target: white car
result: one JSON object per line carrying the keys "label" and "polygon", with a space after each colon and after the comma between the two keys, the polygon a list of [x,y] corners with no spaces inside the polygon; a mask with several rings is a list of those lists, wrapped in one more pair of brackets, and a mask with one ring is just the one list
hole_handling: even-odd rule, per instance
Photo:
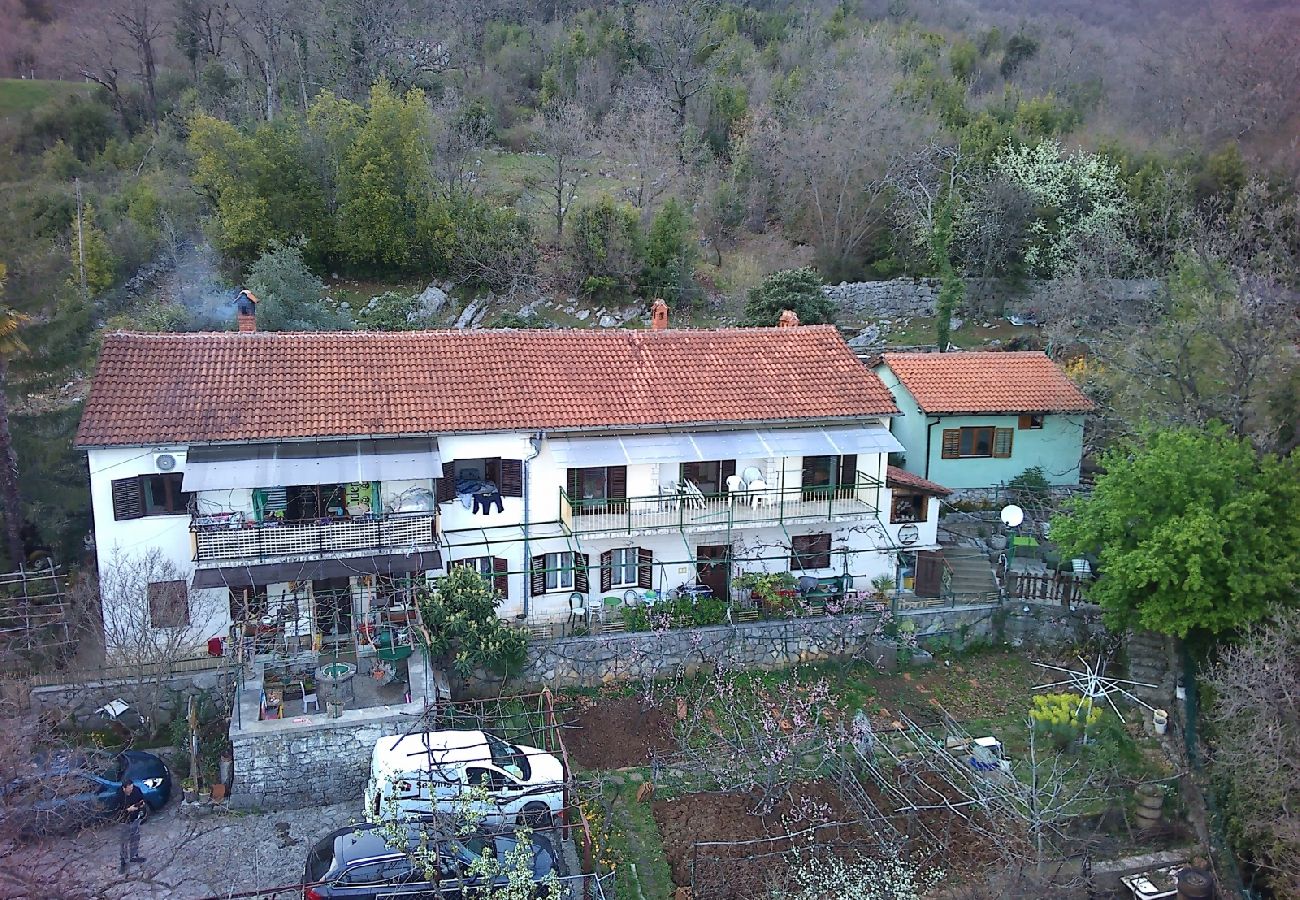
{"label": "white car", "polygon": [[381,738],[373,750],[370,778],[364,796],[364,813],[369,820],[438,813],[461,815],[478,823],[493,825],[525,824],[539,828],[561,821],[565,804],[565,771],[560,759],[541,749],[511,744],[483,731],[440,731]]}

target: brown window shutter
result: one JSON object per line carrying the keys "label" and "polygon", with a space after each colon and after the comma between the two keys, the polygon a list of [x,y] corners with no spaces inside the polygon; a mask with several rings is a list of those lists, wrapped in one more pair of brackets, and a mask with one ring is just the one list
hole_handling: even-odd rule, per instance
{"label": "brown window shutter", "polygon": [[522,471],[523,465],[522,460],[508,459],[501,459],[500,464],[500,479],[498,485],[499,491],[503,496],[514,497],[523,497]]}
{"label": "brown window shutter", "polygon": [[819,459],[822,457],[803,457],[801,471],[801,484],[805,487],[809,485],[814,476],[815,468],[811,461],[815,459]]}
{"label": "brown window shutter", "polygon": [[1026,429],[1031,429],[1033,426],[1032,422],[1033,416],[1026,414],[1020,414],[1018,420],[1018,428],[1023,430]]}
{"label": "brown window shutter", "polygon": [[448,502],[455,499],[454,461],[444,461],[442,465],[442,474],[436,483],[436,498],[438,503]]}
{"label": "brown window shutter", "polygon": [[608,499],[627,499],[627,466],[609,466],[607,470],[607,493]]}
{"label": "brown window shutter", "polygon": [[857,482],[857,454],[848,454],[840,457],[840,466],[837,484],[841,486],[855,487]]}
{"label": "brown window shutter", "polygon": [[187,627],[190,623],[188,596],[188,584],[183,580],[166,581],[149,583],[147,588],[151,628],[166,628]]}
{"label": "brown window shutter", "polygon": [[727,479],[737,474],[737,461],[733,459],[720,460],[720,484],[719,493],[726,493]]}
{"label": "brown window shutter", "polygon": [[533,556],[531,561],[530,582],[530,594],[533,596],[540,596],[546,593],[545,555]]}
{"label": "brown window shutter", "polygon": [[493,557],[492,564],[494,588],[497,594],[504,598],[508,595],[508,563],[505,558],[497,557]]}
{"label": "brown window shutter", "polygon": [[574,567],[573,578],[574,589],[579,593],[585,594],[589,593],[590,588],[589,583],[589,558],[587,554],[573,553],[573,565]]}
{"label": "brown window shutter", "polygon": [[960,429],[944,429],[942,433],[942,443],[941,458],[948,459],[955,459],[960,457],[960,437],[961,433]]}
{"label": "brown window shutter", "polygon": [[600,589],[603,593],[612,589],[612,551],[604,551],[600,557],[600,565],[601,569],[600,578]]}
{"label": "brown window shutter", "polygon": [[793,536],[791,542],[792,553],[791,564],[792,569],[809,569],[828,568],[830,564],[831,535],[827,533],[818,534]]}
{"label": "brown window shutter", "polygon": [[582,469],[571,468],[567,469],[566,486],[566,491],[568,499],[571,503],[576,504],[581,500],[581,477]]}
{"label": "brown window shutter", "polygon": [[651,550],[644,548],[638,548],[638,587],[647,590],[651,588],[652,584],[653,554]]}
{"label": "brown window shutter", "polygon": [[111,482],[113,511],[115,520],[126,520],[144,517],[144,505],[140,480],[137,476],[131,478],[115,480]]}
{"label": "brown window shutter", "polygon": [[1012,454],[1012,450],[1014,434],[1014,430],[1010,428],[995,428],[992,452],[993,458],[1009,458]]}

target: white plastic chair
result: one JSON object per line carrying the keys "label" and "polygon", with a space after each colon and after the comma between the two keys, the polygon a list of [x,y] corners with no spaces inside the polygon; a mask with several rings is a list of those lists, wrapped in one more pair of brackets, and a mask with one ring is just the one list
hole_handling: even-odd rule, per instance
{"label": "white plastic chair", "polygon": [[742,474],[744,482],[748,484],[763,479],[763,473],[758,467],[750,466],[745,468]]}
{"label": "white plastic chair", "polygon": [[300,681],[300,687],[302,688],[303,708],[303,713],[307,714],[309,703],[318,713],[320,710],[318,695],[314,686],[312,693],[306,692],[305,683]]}
{"label": "white plastic chair", "polygon": [[767,483],[760,478],[748,483],[747,488],[751,496],[751,502],[753,507],[757,507],[762,504],[770,501],[766,494],[768,488]]}
{"label": "white plastic chair", "polygon": [[734,474],[726,477],[727,503],[730,507],[736,495],[743,492],[744,488],[744,483],[742,478],[738,475]]}

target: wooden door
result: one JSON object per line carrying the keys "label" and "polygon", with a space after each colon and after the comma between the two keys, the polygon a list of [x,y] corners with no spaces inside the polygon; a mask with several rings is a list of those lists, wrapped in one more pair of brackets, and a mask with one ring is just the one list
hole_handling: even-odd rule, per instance
{"label": "wooden door", "polygon": [[943,565],[942,554],[938,551],[917,551],[917,557],[914,590],[915,596],[923,598],[936,598],[940,596]]}
{"label": "wooden door", "polygon": [[725,599],[729,597],[729,584],[732,549],[730,545],[699,545],[697,549],[697,578],[700,583],[707,585],[711,588],[715,597]]}

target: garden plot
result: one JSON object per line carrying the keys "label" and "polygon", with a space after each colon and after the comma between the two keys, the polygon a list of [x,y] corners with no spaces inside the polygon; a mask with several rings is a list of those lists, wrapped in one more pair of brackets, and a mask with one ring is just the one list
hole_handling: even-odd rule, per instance
{"label": "garden plot", "polygon": [[[994,652],[956,657],[928,671],[884,675],[862,665],[809,667],[780,673],[749,673],[569,697],[562,704],[566,738],[580,767],[584,799],[602,860],[620,870],[620,897],[669,897],[679,888],[693,888],[695,897],[761,897],[773,883],[789,889],[813,851],[853,864],[922,866],[934,871],[985,873],[1088,850],[1097,856],[1156,849],[1186,834],[1176,823],[1176,799],[1162,829],[1140,831],[1131,819],[1134,785],[1172,773],[1154,740],[1142,734],[1139,715],[1122,724],[1109,713],[1095,722],[1086,748],[1072,734],[1030,729],[1031,687],[1042,679],[1030,661],[1016,654]],[[976,737],[995,734],[1009,757],[1004,766],[991,756],[972,766]],[[625,872],[636,864],[635,890]]]}

